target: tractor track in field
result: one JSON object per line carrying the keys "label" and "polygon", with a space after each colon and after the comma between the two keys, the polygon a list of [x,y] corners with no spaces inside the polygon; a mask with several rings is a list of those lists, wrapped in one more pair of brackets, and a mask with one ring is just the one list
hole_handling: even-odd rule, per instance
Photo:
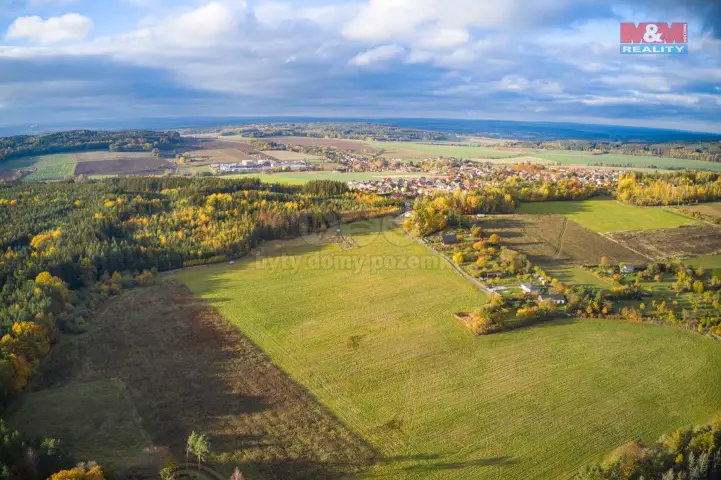
{"label": "tractor track in field", "polygon": [[555,251],[552,258],[557,258],[560,256],[563,246],[563,242],[565,234],[567,229],[568,223],[568,218],[564,217],[560,233],[558,239]]}

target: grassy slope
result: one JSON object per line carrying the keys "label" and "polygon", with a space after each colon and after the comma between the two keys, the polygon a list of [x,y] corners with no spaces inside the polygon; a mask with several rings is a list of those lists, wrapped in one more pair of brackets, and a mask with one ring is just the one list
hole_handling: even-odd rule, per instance
{"label": "grassy slope", "polygon": [[403,177],[416,177],[424,175],[421,174],[398,172],[360,172],[344,173],[322,172],[299,172],[293,173],[259,174],[255,173],[245,174],[235,174],[224,176],[224,178],[238,178],[251,177],[260,178],[262,182],[273,183],[304,184],[312,180],[331,180],[344,181],[354,180],[358,181],[369,180],[377,180],[386,177],[394,177],[398,178]]}
{"label": "grassy slope", "polygon": [[151,446],[152,442],[143,428],[142,422],[127,392],[124,383],[119,379],[109,379],[83,383],[74,383],[63,387],[44,390],[26,395],[20,408],[11,414],[9,421],[12,425],[28,435],[60,438],[79,459],[85,460],[102,459],[119,463],[124,463],[137,457],[143,449]]}
{"label": "grassy slope", "polygon": [[525,214],[562,214],[591,230],[602,233],[609,232],[647,229],[668,228],[694,223],[694,220],[690,219],[665,208],[647,207],[639,207],[623,204],[607,198],[598,198],[584,201],[571,201],[522,203],[518,213]]}
{"label": "grassy slope", "polygon": [[647,168],[653,166],[663,169],[680,168],[705,169],[715,171],[721,171],[721,164],[712,162],[706,162],[695,160],[627,155],[614,154],[598,155],[593,155],[588,152],[559,150],[557,151],[551,150],[547,151],[539,150],[537,157],[559,163],[571,165],[586,165],[590,164],[613,165],[626,165],[630,163],[633,167],[642,168]]}
{"label": "grassy slope", "polygon": [[60,180],[73,175],[76,164],[69,154],[53,154],[34,157],[25,157],[9,160],[0,164],[1,170],[14,170],[35,167],[37,171],[22,178],[24,181],[45,180]]}
{"label": "grassy slope", "polygon": [[383,255],[387,258],[410,258],[428,253],[393,230],[377,237],[366,247],[341,253],[335,245],[308,244],[288,249],[288,257],[277,256],[289,268],[273,270],[253,259],[236,264],[186,270],[177,275],[213,305],[296,379],[303,383],[347,423],[383,450],[389,462],[369,474],[374,478],[457,478],[502,479],[562,478],[624,442],[635,440],[649,441],[680,424],[704,421],[721,408],[721,388],[710,387],[721,384],[721,345],[678,329],[599,321],[557,323],[481,338],[472,336],[451,317],[451,312],[467,310],[483,302],[483,297],[442,262],[434,269],[413,271],[388,269],[371,274],[368,264],[358,273],[342,268],[315,268],[316,259]]}

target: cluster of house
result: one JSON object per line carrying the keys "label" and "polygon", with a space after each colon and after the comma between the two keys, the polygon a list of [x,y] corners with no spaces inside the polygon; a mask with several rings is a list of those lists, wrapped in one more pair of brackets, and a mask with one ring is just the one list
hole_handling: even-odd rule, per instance
{"label": "cluster of house", "polygon": [[563,305],[566,303],[566,299],[564,295],[558,294],[542,294],[543,287],[538,286],[530,283],[521,283],[520,286],[521,290],[526,294],[536,298],[541,302],[548,301],[548,300],[552,301],[557,305]]}
{"label": "cluster of house", "polygon": [[425,171],[426,175],[422,176],[396,177],[389,177],[363,181],[349,181],[349,186],[354,189],[381,194],[390,194],[394,193],[412,196],[427,194],[431,194],[437,191],[453,191],[457,189],[468,190],[503,184],[509,179],[519,179],[525,182],[531,183],[554,182],[565,179],[573,179],[581,185],[593,184],[598,186],[609,185],[616,183],[621,172],[616,170],[603,170],[588,168],[558,167],[549,167],[529,169],[524,169],[513,166],[506,166],[502,167],[468,162],[457,168],[435,168]]}
{"label": "cluster of house", "polygon": [[443,190],[452,191],[460,187],[460,183],[448,182],[448,178],[419,176],[417,177],[392,177],[380,178],[376,180],[354,181],[349,181],[348,184],[351,189],[376,193],[381,194],[400,194],[406,196],[416,196],[424,194],[430,194],[436,191]]}

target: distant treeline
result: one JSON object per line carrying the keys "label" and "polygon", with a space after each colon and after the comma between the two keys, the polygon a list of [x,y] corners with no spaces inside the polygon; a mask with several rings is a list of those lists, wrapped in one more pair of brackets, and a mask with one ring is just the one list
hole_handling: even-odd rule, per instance
{"label": "distant treeline", "polygon": [[605,153],[655,157],[662,157],[698,160],[712,162],[721,162],[721,142],[690,142],[656,143],[647,144],[641,143],[601,142],[587,141],[557,141],[553,142],[510,142],[513,146],[520,147],[559,150],[587,151],[601,154]]}
{"label": "distant treeline", "polygon": [[6,159],[29,156],[90,150],[98,150],[107,149],[113,151],[151,151],[155,149],[171,149],[181,146],[182,140],[178,132],[160,132],[137,130],[130,130],[113,132],[102,131],[78,130],[35,136],[17,136],[0,138],[0,162]]}
{"label": "distant treeline", "polygon": [[334,122],[330,123],[286,123],[260,124],[223,128],[221,135],[241,135],[253,138],[257,138],[281,136],[298,136],[320,138],[332,138],[385,141],[431,141],[444,140],[448,138],[445,134],[438,132],[371,123],[360,123]]}

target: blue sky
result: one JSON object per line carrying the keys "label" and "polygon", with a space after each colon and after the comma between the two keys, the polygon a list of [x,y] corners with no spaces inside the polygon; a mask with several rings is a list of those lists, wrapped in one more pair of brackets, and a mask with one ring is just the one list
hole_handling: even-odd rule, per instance
{"label": "blue sky", "polygon": [[[335,1],[185,0],[0,0],[0,125],[27,123],[175,116],[231,116],[284,115],[366,117],[434,117],[587,122],[687,129],[721,132],[721,3],[703,0],[381,0]],[[620,21],[688,21],[690,54],[673,56],[619,55],[619,25]]]}

